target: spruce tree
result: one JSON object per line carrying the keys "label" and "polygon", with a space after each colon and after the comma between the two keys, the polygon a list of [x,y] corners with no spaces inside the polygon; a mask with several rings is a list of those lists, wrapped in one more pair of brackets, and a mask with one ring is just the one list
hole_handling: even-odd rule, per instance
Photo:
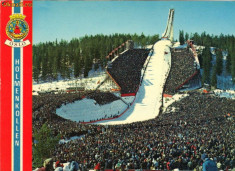
{"label": "spruce tree", "polygon": [[187,33],[185,33],[185,41],[189,40],[189,34]]}
{"label": "spruce tree", "polygon": [[233,50],[231,54],[231,65],[232,63],[231,68],[231,73],[233,82],[235,83],[235,50]]}
{"label": "spruce tree", "polygon": [[212,87],[217,88],[217,75],[216,66],[213,67],[211,82],[211,86],[214,86]]}
{"label": "spruce tree", "polygon": [[80,72],[81,68],[80,53],[79,51],[81,51],[77,48],[75,51],[74,66],[74,75],[76,78],[79,77]]}
{"label": "spruce tree", "polygon": [[228,55],[226,59],[226,71],[231,74],[231,56],[229,52]]}
{"label": "spruce tree", "polygon": [[55,148],[55,147],[58,143],[60,135],[54,136],[51,131],[45,122],[39,130],[34,130],[34,141],[37,143],[34,143],[33,148],[33,168],[40,167],[43,165],[43,161],[48,158],[52,157],[52,154]]}
{"label": "spruce tree", "polygon": [[221,75],[222,74],[223,66],[222,52],[219,48],[216,52],[216,73],[217,75]]}
{"label": "spruce tree", "polygon": [[181,30],[179,32],[179,37],[180,45],[183,45],[185,43],[184,36],[184,32],[185,31]]}
{"label": "spruce tree", "polygon": [[202,56],[203,60],[203,71],[202,80],[202,84],[206,84],[204,83],[210,84],[210,78],[211,62],[211,56],[209,47],[206,47],[204,50],[202,55],[204,56]]}

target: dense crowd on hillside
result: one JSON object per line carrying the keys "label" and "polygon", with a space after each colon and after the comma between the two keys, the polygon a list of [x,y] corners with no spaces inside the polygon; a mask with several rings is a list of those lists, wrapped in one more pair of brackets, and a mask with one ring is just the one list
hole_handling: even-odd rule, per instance
{"label": "dense crowd on hillside", "polygon": [[[92,92],[88,91],[86,92],[74,93],[52,94],[46,94],[37,96],[33,96],[33,128],[34,130],[38,130],[44,124],[42,123],[48,122],[49,128],[50,126],[55,134],[59,134],[58,133],[62,135],[66,138],[75,135],[80,135],[84,133],[84,126],[72,121],[64,119],[56,114],[56,109],[60,107],[64,104],[65,105],[71,103],[72,103],[77,100],[81,100],[83,96],[92,99],[94,99],[99,105],[103,105],[112,102],[116,100],[119,100],[119,98],[113,94],[108,92]],[[118,115],[114,115],[110,117],[115,117]],[[100,119],[102,118],[96,118],[98,119],[96,120]]]}
{"label": "dense crowd on hillside", "polygon": [[182,49],[181,51],[177,51],[171,50],[171,69],[166,82],[165,87],[165,92],[168,94],[174,94],[176,88],[189,78],[189,77],[193,75],[196,70],[194,64],[194,58],[192,52],[191,52],[186,49]]}
{"label": "dense crowd on hillside", "polygon": [[140,83],[141,74],[141,70],[149,53],[149,49],[132,49],[127,51],[122,54],[115,60],[108,66],[107,70],[121,88],[121,93],[136,93],[136,91]]}
{"label": "dense crowd on hillside", "polygon": [[71,103],[77,100],[81,99],[82,94],[80,93],[72,93],[68,94],[62,93],[64,94],[48,94],[36,96],[33,96],[33,130],[35,131],[41,128],[42,125],[47,122],[49,127],[50,127],[55,134],[60,134],[66,137],[72,136],[76,134],[77,135],[83,134],[84,130],[82,126],[75,122],[70,121],[63,118],[57,115],[56,114],[56,108],[59,108],[62,104]]}
{"label": "dense crowd on hillside", "polygon": [[[203,161],[202,156],[206,154],[214,161],[219,170],[227,170],[235,167],[235,146],[234,127],[235,101],[224,98],[217,97],[212,94],[201,94],[197,92],[189,92],[190,96],[187,97],[170,105],[166,113],[160,113],[157,118],[146,121],[133,123],[131,124],[108,126],[100,125],[86,125],[63,119],[55,114],[56,109],[65,103],[71,103],[79,99],[83,96],[94,99],[101,105],[116,100],[117,97],[110,93],[90,92],[83,94],[66,94],[33,96],[33,125],[34,129],[39,129],[43,123],[47,122],[54,135],[61,134],[65,138],[72,136],[84,135],[83,137],[66,143],[61,143],[56,146],[52,157],[54,162],[58,161],[63,162],[76,161],[81,170],[93,169],[98,165],[100,170],[109,169],[142,169],[171,170],[177,168],[181,170],[201,170]],[[143,56],[149,54],[144,50],[136,61],[132,59],[134,54],[139,54],[130,49],[125,56],[117,58],[108,69],[110,73],[122,88],[123,93],[130,93],[134,91],[135,85],[139,86],[140,76],[140,71],[146,58]],[[185,51],[181,52],[172,52],[172,67],[166,87],[165,93],[174,93],[175,88],[194,73],[193,58],[190,52]],[[187,65],[179,65],[183,63]],[[130,84],[127,80],[131,80]]]}
{"label": "dense crowd on hillside", "polygon": [[120,98],[109,92],[95,92],[90,94],[86,97],[92,99],[93,99],[100,105],[102,105],[110,103],[116,100],[119,100]]}
{"label": "dense crowd on hillside", "polygon": [[[85,171],[87,167],[92,169],[99,163],[101,170],[109,168],[141,169],[151,169],[170,170],[176,168],[183,170],[189,170],[201,168],[203,161],[201,157],[205,153],[216,162],[218,168],[222,170],[235,167],[234,125],[235,101],[224,98],[219,98],[209,94],[201,94],[194,92],[180,101],[174,103],[168,108],[175,108],[170,112],[161,114],[156,118],[151,120],[129,124],[112,126],[92,125],[78,125],[78,128],[83,129],[87,132],[83,138],[74,140],[64,144],[59,144],[54,151],[53,160],[62,162],[73,161],[78,162],[80,167]],[[58,130],[62,130],[57,126],[61,124],[53,125]]]}

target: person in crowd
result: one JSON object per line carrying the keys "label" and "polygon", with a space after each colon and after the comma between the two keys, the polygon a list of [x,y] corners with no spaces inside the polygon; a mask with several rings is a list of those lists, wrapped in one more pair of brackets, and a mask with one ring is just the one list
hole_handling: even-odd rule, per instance
{"label": "person in crowd", "polygon": [[203,171],[217,171],[218,170],[217,167],[216,162],[210,159],[207,154],[203,154],[203,157],[202,158],[204,162],[203,163]]}

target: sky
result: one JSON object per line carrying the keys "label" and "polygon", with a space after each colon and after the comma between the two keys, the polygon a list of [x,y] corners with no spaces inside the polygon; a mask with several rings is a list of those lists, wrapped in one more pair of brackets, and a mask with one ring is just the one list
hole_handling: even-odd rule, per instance
{"label": "sky", "polygon": [[158,34],[161,36],[166,27],[168,17],[169,9],[174,8],[175,10],[174,23],[174,38],[178,40],[179,30],[184,30],[184,32],[193,33],[197,32],[200,33],[204,32],[215,35],[226,34],[235,35],[235,24],[234,20],[235,16],[235,1],[212,1],[203,2],[201,1],[137,1],[34,1],[33,8],[33,38],[34,44],[41,42],[52,41],[64,39],[69,41],[73,38],[78,38],[87,35],[103,34],[126,33],[135,34],[133,33],[141,34],[142,32],[146,35]]}

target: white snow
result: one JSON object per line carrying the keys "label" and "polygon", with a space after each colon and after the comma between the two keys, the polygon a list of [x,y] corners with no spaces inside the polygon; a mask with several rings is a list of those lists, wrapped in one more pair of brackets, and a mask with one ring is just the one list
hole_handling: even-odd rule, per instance
{"label": "white snow", "polygon": [[56,110],[57,115],[58,115],[64,118],[69,119],[73,121],[81,121],[88,122],[91,120],[95,120],[103,118],[107,118],[112,116],[121,114],[128,106],[121,100],[117,100],[113,102],[108,104],[102,105],[97,104],[95,100],[91,99],[84,98],[84,99],[76,101],[73,103],[67,104],[62,106]]}
{"label": "white snow", "polygon": [[171,97],[164,97],[163,100],[163,112],[167,112],[166,111],[168,107],[169,106],[173,103],[182,99],[188,96],[188,94],[176,94]]}
{"label": "white snow", "polygon": [[179,47],[180,46],[180,42],[175,42],[173,46],[173,48]]}
{"label": "white snow", "polygon": [[132,103],[135,97],[136,96],[128,96],[126,97],[122,97],[123,100],[128,104]]}
{"label": "white snow", "polygon": [[214,94],[220,97],[224,97],[232,99],[235,99],[235,91],[233,90],[221,90],[217,89],[212,92],[216,93]]}
{"label": "white snow", "polygon": [[145,48],[150,49],[153,47],[153,44],[149,45],[146,45]]}
{"label": "white snow", "polygon": [[79,136],[75,136],[71,137],[68,139],[63,139],[59,140],[59,144],[64,144],[69,142],[73,140],[80,139],[84,138],[85,136],[86,135],[83,135]]}
{"label": "white snow", "polygon": [[[37,92],[48,91],[53,91],[51,90],[60,91],[65,91],[67,88],[72,87],[84,87],[86,91],[87,90],[95,90],[102,81],[106,79],[107,75],[107,73],[103,72],[98,72],[99,75],[93,73],[94,77],[74,79],[68,80],[63,80],[50,82],[35,84],[33,86],[33,91],[34,89],[33,95],[38,95]],[[99,90],[104,91],[109,91],[113,86],[108,82],[99,88]]]}

